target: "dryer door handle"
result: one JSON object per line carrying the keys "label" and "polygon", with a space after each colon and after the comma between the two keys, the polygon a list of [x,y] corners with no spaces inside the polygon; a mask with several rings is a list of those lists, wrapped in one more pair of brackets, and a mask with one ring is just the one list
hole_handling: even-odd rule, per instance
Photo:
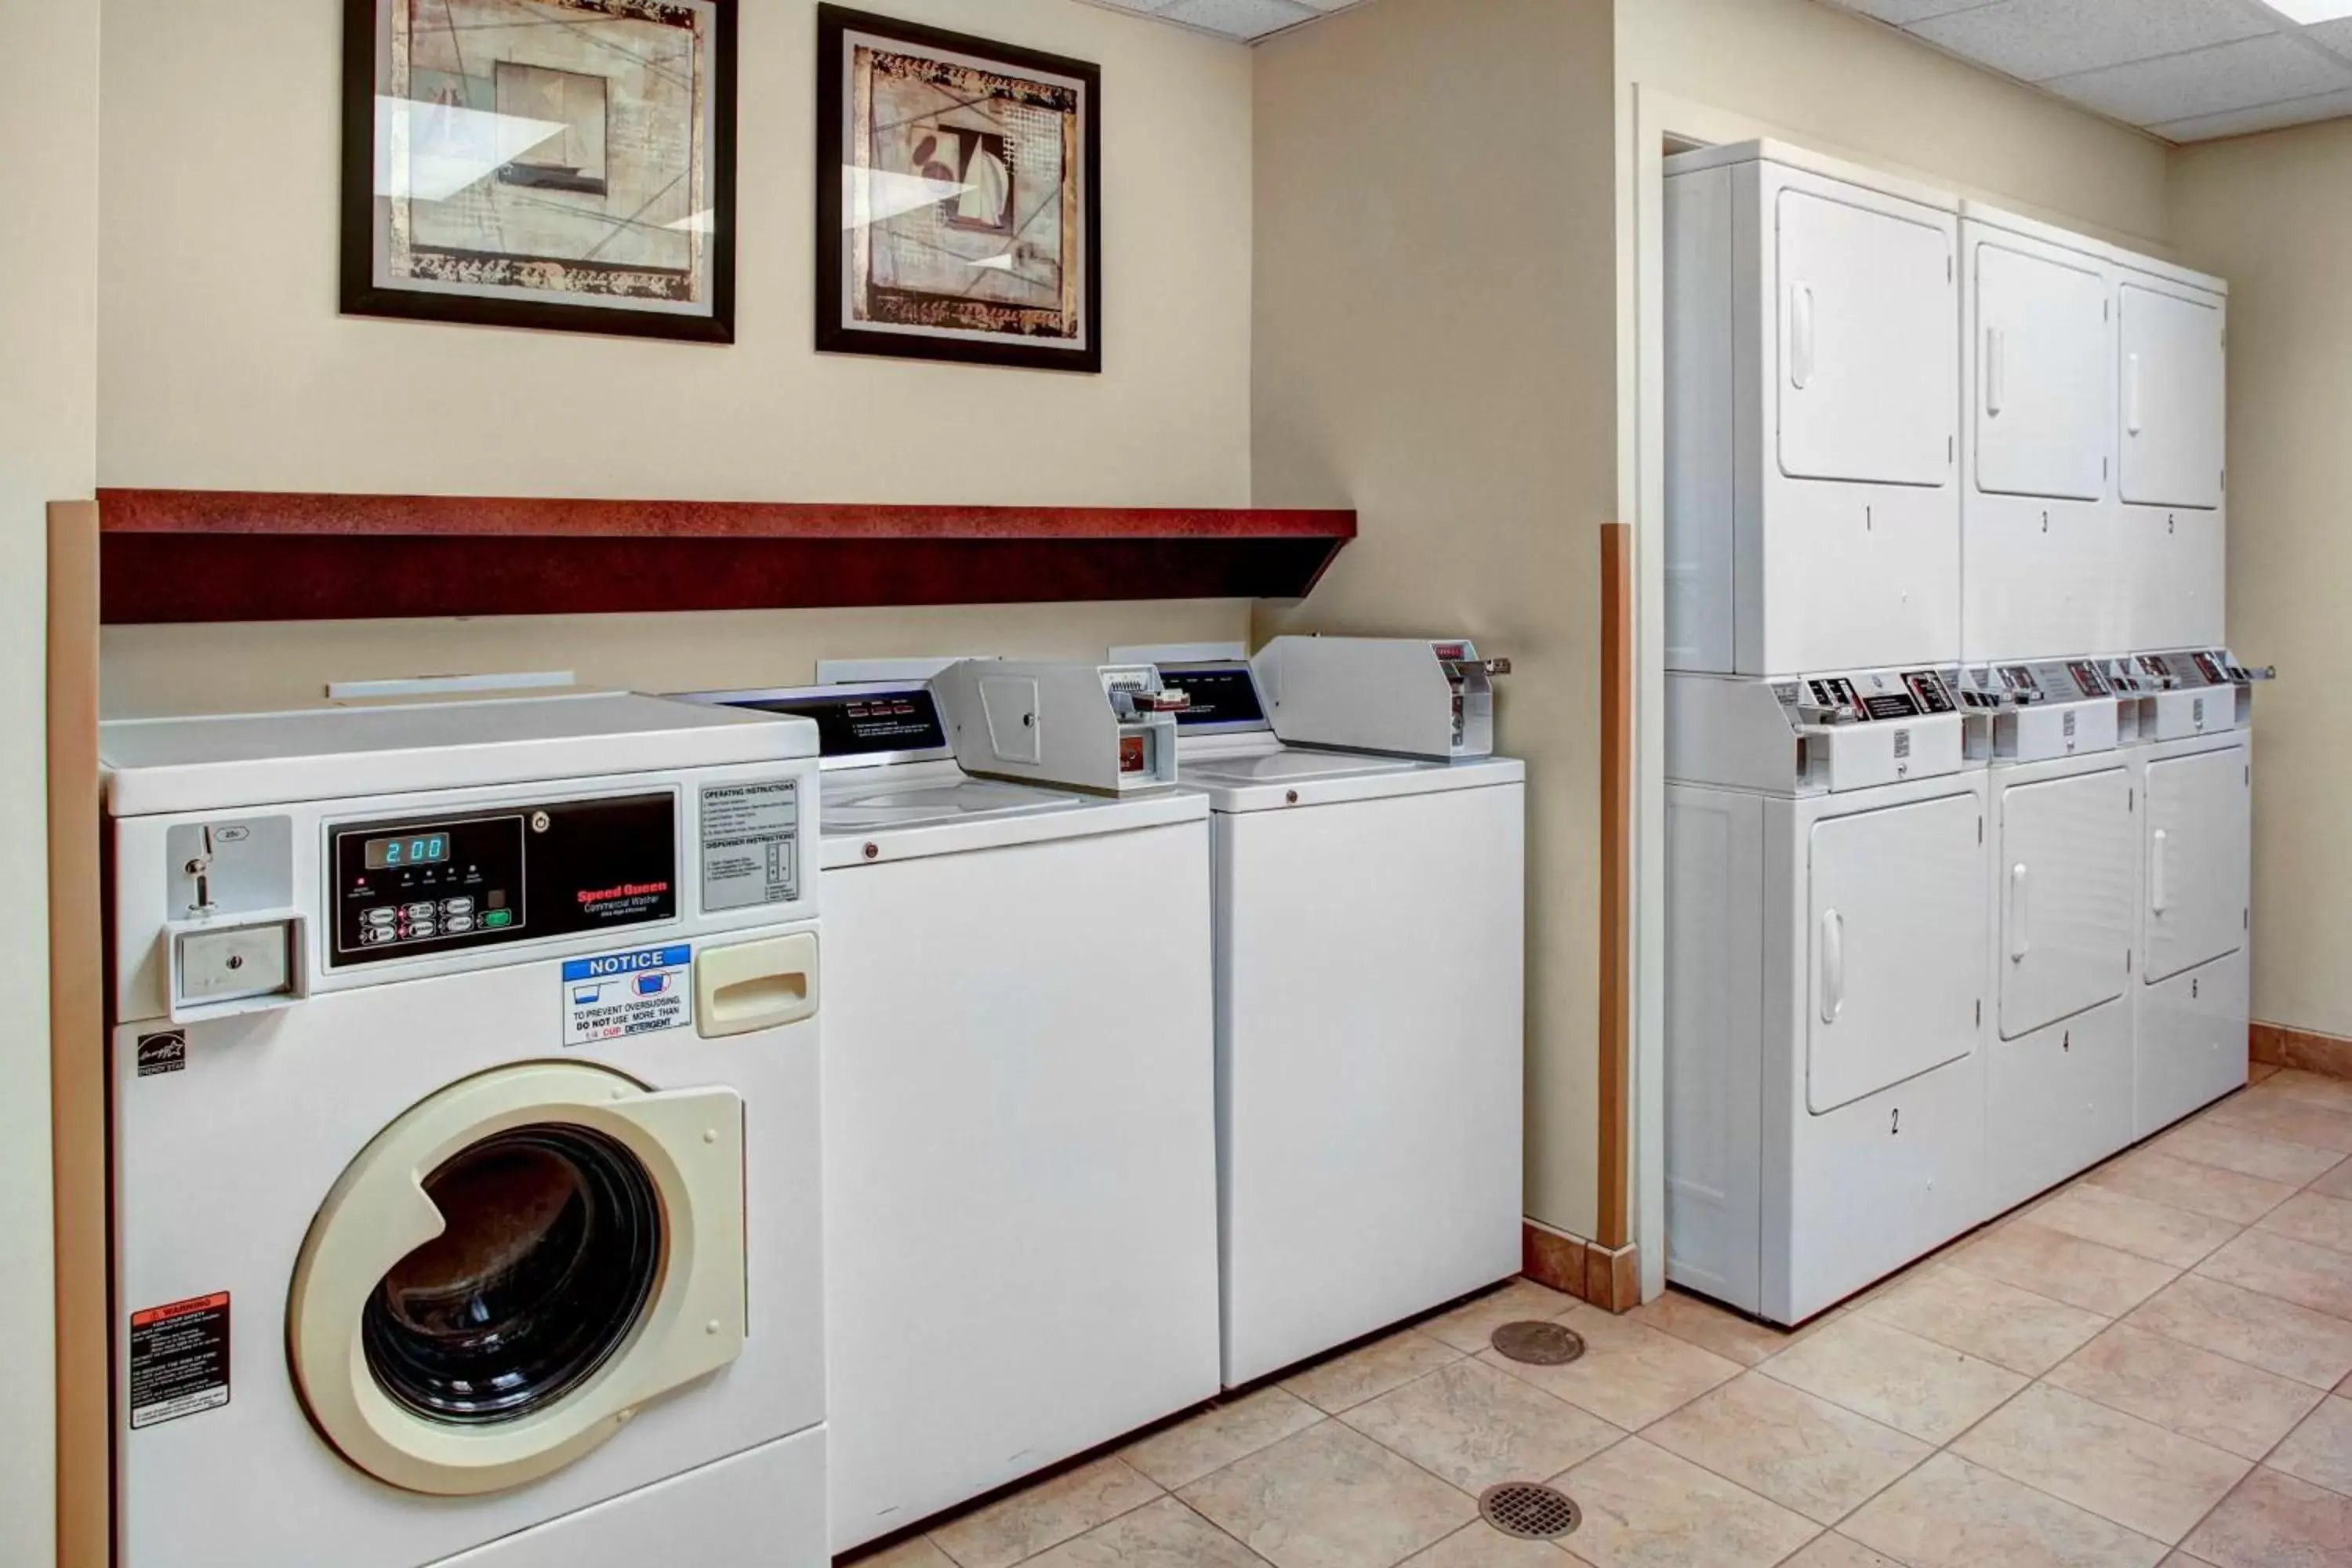
{"label": "dryer door handle", "polygon": [[1815,365],[1814,301],[1811,288],[1803,283],[1793,283],[1790,291],[1789,374],[1791,385],[1801,391],[1807,387],[1813,375]]}
{"label": "dryer door handle", "polygon": [[1843,925],[1842,917],[1834,909],[1823,911],[1820,923],[1821,954],[1821,1019],[1825,1024],[1834,1024],[1842,1012],[1845,993],[1845,967],[1843,947]]}
{"label": "dryer door handle", "polygon": [[2165,913],[2168,906],[2166,874],[2166,865],[2168,837],[2167,830],[2158,828],[2153,832],[2151,841],[2150,877],[2150,910],[2158,917]]}
{"label": "dryer door handle", "polygon": [[2029,930],[2028,868],[2022,862],[2013,865],[2009,879],[2009,922],[2011,933],[2010,957],[2013,963],[2021,963],[2030,952]]}
{"label": "dryer door handle", "polygon": [[1984,379],[1985,413],[1991,417],[1997,417],[2001,414],[2005,399],[2005,332],[1998,327],[1988,327],[1986,331]]}
{"label": "dryer door handle", "polygon": [[2143,426],[2141,384],[2141,356],[2136,353],[2126,356],[2125,383],[2125,420],[2126,434],[2136,437],[2141,433]]}

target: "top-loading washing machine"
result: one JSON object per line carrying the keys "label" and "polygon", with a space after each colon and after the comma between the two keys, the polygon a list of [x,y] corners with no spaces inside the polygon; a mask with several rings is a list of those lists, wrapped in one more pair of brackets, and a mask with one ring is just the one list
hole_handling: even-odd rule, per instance
{"label": "top-loading washing machine", "polygon": [[2118,749],[2118,701],[2104,659],[2080,658],[1965,667],[1958,683],[1964,711],[1987,721],[1990,921],[1984,1210],[1987,1215],[2009,1209],[2134,1142],[2133,977],[2139,796],[2127,756]]}
{"label": "top-loading washing machine", "polygon": [[1799,1323],[1967,1229],[1982,1216],[1989,870],[1986,767],[1970,747],[1951,668],[1918,668],[1815,674],[1774,681],[1670,673],[1667,683],[1666,1146],[1668,1278],[1772,1322]]}
{"label": "top-loading washing machine", "polygon": [[586,696],[108,723],[100,731],[111,862],[115,1550],[126,1568],[551,1568],[587,1562],[733,1565],[755,1540],[764,1563],[808,1568],[825,1562],[815,884],[801,847],[816,824],[814,725],[633,696]]}
{"label": "top-loading washing machine", "polygon": [[2149,1134],[2245,1083],[2248,1058],[2252,751],[2251,724],[2254,687],[2273,673],[2250,669],[2219,647],[2144,654],[2113,662],[2111,678],[2132,692],[2133,734],[2125,752],[2142,801],[2136,1007],[2136,1136]]}
{"label": "top-loading washing machine", "polygon": [[[1179,716],[1178,779],[1212,806],[1216,952],[1217,1121],[1224,1384],[1243,1384],[1517,1273],[1521,1258],[1524,1045],[1524,764],[1493,755],[1486,664],[1469,643],[1283,638],[1261,654],[1260,671],[1285,697],[1277,710],[1244,659],[1170,662],[1160,672],[1191,704]],[[1355,753],[1286,744],[1284,725],[1331,746],[1352,739],[1414,755]],[[1115,651],[1114,659],[1150,658],[1160,649]]]}
{"label": "top-loading washing machine", "polygon": [[[824,1082],[833,1546],[846,1551],[1213,1395],[1219,1386],[1207,802],[1172,790],[1088,796],[967,773],[931,685],[919,680],[702,695],[700,700],[812,718],[823,738],[825,905],[829,941]],[[1051,754],[1118,780],[1130,754],[1118,725],[1089,666],[1082,680],[1032,670],[990,689],[1013,766],[1042,733]]]}

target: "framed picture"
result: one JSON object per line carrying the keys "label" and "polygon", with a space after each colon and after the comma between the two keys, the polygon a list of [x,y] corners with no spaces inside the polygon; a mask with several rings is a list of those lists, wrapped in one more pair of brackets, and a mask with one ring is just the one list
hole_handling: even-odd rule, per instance
{"label": "framed picture", "polygon": [[816,346],[822,351],[1087,372],[1102,369],[1099,70],[1095,65],[834,6],[819,6]]}
{"label": "framed picture", "polygon": [[346,0],[341,307],[345,313],[731,342],[734,312],[736,19],[734,0]]}

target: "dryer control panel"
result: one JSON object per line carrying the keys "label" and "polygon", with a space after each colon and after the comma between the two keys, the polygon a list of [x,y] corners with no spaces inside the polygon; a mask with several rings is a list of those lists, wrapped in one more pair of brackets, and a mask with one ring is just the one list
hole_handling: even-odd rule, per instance
{"label": "dryer control panel", "polygon": [[625,927],[672,919],[678,913],[677,799],[672,791],[410,817],[329,823],[332,933],[328,962],[341,966],[519,940]]}
{"label": "dryer control panel", "polygon": [[1964,705],[1990,714],[1991,759],[2000,762],[2041,761],[2110,750],[2126,736],[2109,660],[2082,658],[1968,666],[1959,673]]}
{"label": "dryer control panel", "polygon": [[1668,776],[1678,781],[1799,795],[1832,793],[1955,773],[1985,758],[1987,720],[1963,702],[1959,671],[1950,666],[1815,672],[1777,679],[1667,672]]}

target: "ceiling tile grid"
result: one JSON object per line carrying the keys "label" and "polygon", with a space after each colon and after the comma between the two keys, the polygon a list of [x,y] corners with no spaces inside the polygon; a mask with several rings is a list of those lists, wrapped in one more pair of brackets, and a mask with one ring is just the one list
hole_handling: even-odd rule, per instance
{"label": "ceiling tile grid", "polygon": [[2283,0],[2284,10],[2261,0],[1824,0],[1828,4],[1887,23],[1939,49],[2173,142],[2186,142],[2352,115],[2352,17],[2304,25],[2286,13],[2309,14],[2311,8],[2352,10],[2352,0],[2335,7],[2326,0]]}
{"label": "ceiling tile grid", "polygon": [[1090,0],[1097,4],[1235,39],[1255,41],[1328,13],[1348,8],[1365,0]]}

